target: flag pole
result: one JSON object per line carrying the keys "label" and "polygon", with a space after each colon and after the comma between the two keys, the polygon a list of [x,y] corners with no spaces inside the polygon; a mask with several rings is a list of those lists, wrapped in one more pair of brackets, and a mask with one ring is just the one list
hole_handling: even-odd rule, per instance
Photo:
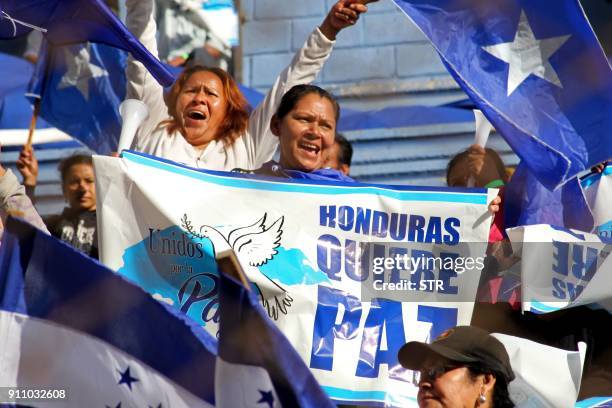
{"label": "flag pole", "polygon": [[236,256],[235,252],[231,249],[220,252],[216,257],[216,260],[220,271],[233,278],[240,282],[247,290],[250,290],[249,280],[248,279]]}
{"label": "flag pole", "polygon": [[30,123],[27,142],[26,143],[24,147],[29,148],[32,146],[34,133],[36,126],[37,120],[39,113],[41,101],[41,98],[37,98],[35,102],[34,103],[34,107]]}
{"label": "flag pole", "polygon": [[[44,63],[42,79],[40,82],[38,96],[33,104],[33,111],[30,123],[27,141],[24,148],[31,148],[33,141],[34,134],[38,117],[40,113],[40,109],[42,102],[43,95],[46,82],[49,75],[51,53],[53,49],[51,45],[43,38],[39,51],[39,54],[37,64]],[[37,67],[35,67],[35,71],[39,68]],[[40,61],[44,58],[44,61]]]}

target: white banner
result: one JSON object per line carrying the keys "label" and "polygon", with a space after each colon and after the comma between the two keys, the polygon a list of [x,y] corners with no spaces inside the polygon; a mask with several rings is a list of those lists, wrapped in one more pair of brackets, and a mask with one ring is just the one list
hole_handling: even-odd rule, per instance
{"label": "white banner", "polygon": [[[378,401],[391,405],[416,406],[417,387],[412,384],[413,373],[400,367],[396,351],[409,340],[425,341],[458,324],[469,324],[491,221],[487,208],[497,191],[416,187],[393,187],[346,183],[261,179],[248,175],[198,170],[133,152],[124,152],[123,158],[95,157],[101,261],[128,279],[135,282],[161,300],[172,304],[216,334],[218,321],[216,252],[233,247],[249,278],[261,289],[268,312],[313,372],[325,391],[337,401]],[[373,285],[372,273],[379,272],[374,279],[381,296],[371,301],[362,301],[363,285]],[[405,255],[412,260],[410,272],[392,261],[407,261]],[[464,243],[481,243],[477,249]],[[404,301],[394,300],[401,291]],[[418,248],[405,248],[413,241]],[[392,263],[377,262],[384,258]]]}
{"label": "white banner", "polygon": [[521,266],[522,306],[524,311],[530,311],[536,313],[548,313],[564,308],[597,303],[610,311],[612,296],[612,257],[608,256],[612,248],[601,241],[597,235],[546,225],[531,225],[507,229],[508,235],[512,242],[513,250],[521,256]]}

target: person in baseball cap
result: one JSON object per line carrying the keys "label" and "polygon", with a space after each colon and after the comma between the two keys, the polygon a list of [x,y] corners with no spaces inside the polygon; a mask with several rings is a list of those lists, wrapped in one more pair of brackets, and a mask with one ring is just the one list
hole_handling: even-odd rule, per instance
{"label": "person in baseball cap", "polygon": [[458,326],[445,332],[430,344],[415,341],[405,344],[398,353],[398,358],[403,367],[420,372],[418,399],[419,407],[468,407],[491,408],[509,408],[515,406],[509,397],[508,385],[514,376],[507,351],[502,343],[483,329],[470,326]]}

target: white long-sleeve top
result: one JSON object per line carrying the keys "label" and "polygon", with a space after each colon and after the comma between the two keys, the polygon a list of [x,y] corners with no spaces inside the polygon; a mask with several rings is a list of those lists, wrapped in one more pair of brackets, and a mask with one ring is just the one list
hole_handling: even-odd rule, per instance
{"label": "white long-sleeve top", "polygon": [[[138,151],[175,161],[194,167],[228,171],[235,168],[256,169],[272,158],[278,145],[278,138],[272,134],[269,125],[283,95],[295,85],[309,83],[313,81],[330,55],[335,42],[326,38],[317,27],[309,37],[304,45],[297,53],[290,64],[279,76],[264,100],[251,114],[246,134],[241,135],[232,145],[225,147],[222,141],[213,140],[203,150],[190,145],[178,130],[170,135],[165,128],[157,125],[170,117],[163,96],[163,89],[140,62],[129,57],[127,67],[127,97],[142,100],[149,107],[149,117],[140,127],[132,147]],[[127,26],[153,54],[157,56],[156,30],[151,0],[127,0]]]}

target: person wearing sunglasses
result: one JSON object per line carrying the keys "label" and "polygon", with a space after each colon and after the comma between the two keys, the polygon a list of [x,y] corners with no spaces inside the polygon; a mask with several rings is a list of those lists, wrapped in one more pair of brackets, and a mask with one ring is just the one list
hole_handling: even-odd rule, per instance
{"label": "person wearing sunglasses", "polygon": [[483,329],[470,326],[458,326],[443,333],[431,344],[413,341],[406,344],[399,351],[398,358],[403,367],[420,373],[418,384],[419,389],[417,398],[419,407],[433,408],[446,407],[513,408],[514,404],[509,397],[508,385],[514,378],[507,351],[502,343]]}

